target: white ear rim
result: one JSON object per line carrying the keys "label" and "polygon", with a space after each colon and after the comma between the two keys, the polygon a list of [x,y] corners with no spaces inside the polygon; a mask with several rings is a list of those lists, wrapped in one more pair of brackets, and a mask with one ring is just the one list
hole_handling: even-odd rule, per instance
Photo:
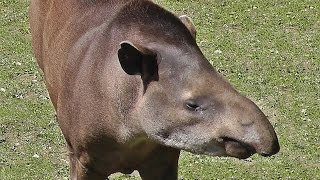
{"label": "white ear rim", "polygon": [[193,22],[191,18],[186,15],[183,15],[178,18],[181,20],[181,21],[187,28],[193,37],[196,39],[196,29]]}
{"label": "white ear rim", "polygon": [[134,48],[138,51],[142,53],[142,54],[149,55],[154,55],[155,53],[145,47],[142,46],[138,44],[133,43],[130,41],[126,40],[121,42],[120,41],[120,46],[123,44],[128,44]]}

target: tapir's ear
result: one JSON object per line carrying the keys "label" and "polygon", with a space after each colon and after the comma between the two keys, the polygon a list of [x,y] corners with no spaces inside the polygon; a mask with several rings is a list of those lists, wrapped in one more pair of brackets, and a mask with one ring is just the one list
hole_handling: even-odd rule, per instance
{"label": "tapir's ear", "polygon": [[196,29],[193,22],[191,18],[185,15],[183,15],[179,17],[182,22],[187,28],[193,37],[196,39]]}
{"label": "tapir's ear", "polygon": [[146,82],[148,82],[152,80],[158,80],[158,66],[157,62],[156,53],[155,53],[150,50],[139,45],[136,45],[128,41],[124,41],[120,43],[121,48],[118,51],[118,55],[119,61],[123,70],[128,74],[131,75],[141,75],[142,79]]}

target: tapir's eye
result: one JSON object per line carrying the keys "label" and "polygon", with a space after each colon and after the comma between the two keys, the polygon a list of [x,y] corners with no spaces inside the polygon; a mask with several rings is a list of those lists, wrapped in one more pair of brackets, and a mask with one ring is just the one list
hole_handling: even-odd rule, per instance
{"label": "tapir's eye", "polygon": [[199,104],[198,104],[193,100],[188,100],[185,104],[186,108],[191,111],[202,111],[203,110]]}

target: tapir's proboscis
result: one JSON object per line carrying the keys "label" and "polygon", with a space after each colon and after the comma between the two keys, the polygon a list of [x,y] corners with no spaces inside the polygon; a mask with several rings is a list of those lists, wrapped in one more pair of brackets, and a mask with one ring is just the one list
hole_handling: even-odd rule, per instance
{"label": "tapir's proboscis", "polygon": [[237,92],[212,66],[204,56],[196,43],[196,30],[190,18],[186,16],[178,17],[156,4],[147,0],[31,0],[30,13],[30,21],[33,47],[37,61],[44,74],[46,85],[52,102],[56,111],[58,123],[66,140],[70,158],[70,179],[106,179],[114,172],[130,173],[136,169],[143,180],[166,180],[177,179],[178,161],[181,150],[214,156],[228,156],[244,159],[255,153],[265,156],[270,156],[280,151],[278,139],[272,126],[262,111],[251,101]]}

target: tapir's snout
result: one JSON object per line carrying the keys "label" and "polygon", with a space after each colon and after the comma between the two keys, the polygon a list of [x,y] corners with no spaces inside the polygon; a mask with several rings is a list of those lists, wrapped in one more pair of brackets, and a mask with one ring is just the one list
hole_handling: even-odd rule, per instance
{"label": "tapir's snout", "polygon": [[[279,142],[277,137],[271,125],[271,123],[267,129],[262,128],[262,126],[252,127],[243,127],[245,129],[242,133],[241,130],[237,131],[228,131],[233,133],[223,135],[219,138],[221,143],[225,150],[225,155],[235,157],[242,159],[247,158],[256,153],[266,157],[271,156],[279,152],[280,148]],[[258,127],[260,129],[255,129]]]}
{"label": "tapir's snout", "polygon": [[252,154],[257,153],[263,156],[271,156],[279,152],[280,148],[277,136],[272,125],[264,114],[253,102],[246,98],[242,96],[238,96],[237,98],[231,100],[233,101],[226,106],[226,116],[223,121],[224,127],[222,132],[219,138],[224,146],[226,155],[242,159],[250,157]]}
{"label": "tapir's snout", "polygon": [[261,140],[258,142],[252,142],[253,147],[254,147],[256,152],[261,155],[264,156],[271,156],[279,152],[280,148],[280,147],[277,136],[272,126],[266,117],[265,119],[261,121],[264,121],[264,126],[266,127],[253,127],[257,129],[256,131],[261,131],[260,134]]}
{"label": "tapir's snout", "polygon": [[269,145],[265,151],[264,151],[259,152],[259,154],[266,157],[271,156],[279,152],[280,148],[280,147],[277,137],[272,143],[270,147]]}
{"label": "tapir's snout", "polygon": [[[222,140],[225,148],[226,154],[228,156],[236,157],[242,159],[248,158],[249,157],[255,153],[257,153],[261,155],[266,157],[271,156],[279,152],[280,148],[279,144],[277,139],[276,139],[270,144],[266,146],[264,145],[256,145],[252,144],[249,142],[244,142],[234,139],[226,137],[225,136]],[[261,147],[264,146],[266,147]]]}

